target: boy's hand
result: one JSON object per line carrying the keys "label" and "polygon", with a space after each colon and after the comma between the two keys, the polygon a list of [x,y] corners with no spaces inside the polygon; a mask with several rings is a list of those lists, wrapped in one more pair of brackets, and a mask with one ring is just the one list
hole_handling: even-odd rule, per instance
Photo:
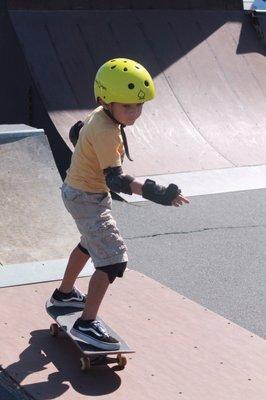
{"label": "boy's hand", "polygon": [[183,203],[188,204],[189,204],[189,200],[181,194],[177,196],[172,202],[172,206],[179,207],[179,206],[185,204]]}
{"label": "boy's hand", "polygon": [[[184,203],[189,203],[189,200],[181,194],[181,190],[179,189],[177,185],[171,183],[166,187],[159,185],[154,181],[147,178],[144,184],[140,184],[140,191],[142,192],[142,196],[147,199],[156,203],[166,206],[174,206],[178,207]],[[133,186],[134,182],[135,185],[140,183],[134,181],[131,183],[132,187],[132,193],[138,193]]]}

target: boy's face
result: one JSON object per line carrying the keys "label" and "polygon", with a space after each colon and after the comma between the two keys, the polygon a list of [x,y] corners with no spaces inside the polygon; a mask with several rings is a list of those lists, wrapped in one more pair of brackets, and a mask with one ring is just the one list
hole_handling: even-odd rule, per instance
{"label": "boy's face", "polygon": [[110,104],[109,103],[108,108],[111,112],[114,118],[121,123],[125,125],[133,125],[137,119],[138,118],[140,117],[142,111],[143,103],[130,104],[126,104],[116,103],[114,102]]}

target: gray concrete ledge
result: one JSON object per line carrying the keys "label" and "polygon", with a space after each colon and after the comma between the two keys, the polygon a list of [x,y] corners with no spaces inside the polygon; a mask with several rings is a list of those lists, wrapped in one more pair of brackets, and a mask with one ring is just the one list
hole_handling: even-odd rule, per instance
{"label": "gray concrete ledge", "polygon": [[44,131],[43,129],[39,129],[23,124],[4,124],[0,125],[0,135],[4,134],[13,135],[21,135],[25,136],[34,134],[35,133],[44,133]]}
{"label": "gray concrete ledge", "polygon": [[[35,262],[16,264],[8,264],[0,266],[0,287],[5,287],[23,285],[28,284],[37,283],[60,280],[63,276],[67,263],[68,259],[60,259],[56,260],[51,260],[47,261]],[[82,272],[81,271],[80,277],[90,276],[94,273],[94,268],[93,263],[89,261]]]}
{"label": "gray concrete ledge", "polygon": [[22,124],[15,124],[17,125],[10,124],[6,124],[4,125],[0,125],[0,145],[1,145],[17,141],[28,137],[29,136],[37,136],[44,135],[44,130],[42,129],[38,129]]}
{"label": "gray concrete ledge", "polygon": [[[175,183],[181,188],[184,195],[189,197],[195,196],[216,194],[252,190],[266,188],[266,165],[261,165],[257,166],[253,166],[229,168],[213,170],[209,170],[174,174],[135,178],[143,183],[148,178],[155,180],[158,183],[166,186],[171,183]],[[135,202],[146,201],[141,196],[135,195],[127,195],[121,194],[119,195],[129,202]]]}

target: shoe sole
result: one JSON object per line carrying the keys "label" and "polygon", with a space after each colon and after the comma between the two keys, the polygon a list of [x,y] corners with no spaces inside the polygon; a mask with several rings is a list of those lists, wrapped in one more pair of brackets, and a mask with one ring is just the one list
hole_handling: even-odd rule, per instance
{"label": "shoe sole", "polygon": [[51,298],[50,301],[52,305],[59,307],[68,307],[75,308],[84,309],[85,305],[85,303],[71,302],[66,302],[58,301],[56,300]]}
{"label": "shoe sole", "polygon": [[116,343],[110,344],[111,343],[106,343],[99,341],[98,340],[88,336],[89,335],[83,334],[79,331],[73,328],[70,331],[71,334],[76,338],[86,343],[87,344],[91,345],[100,349],[109,351],[110,350],[119,350],[120,348],[120,343],[114,344]]}

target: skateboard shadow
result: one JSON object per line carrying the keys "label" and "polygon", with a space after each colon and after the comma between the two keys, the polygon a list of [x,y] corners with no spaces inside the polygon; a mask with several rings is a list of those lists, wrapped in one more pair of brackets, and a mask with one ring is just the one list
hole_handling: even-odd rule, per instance
{"label": "skateboard shadow", "polygon": [[[109,394],[117,390],[121,384],[121,380],[116,371],[118,367],[102,366],[97,366],[86,372],[81,371],[79,362],[80,356],[79,352],[66,335],[61,334],[59,338],[55,338],[50,335],[49,330],[40,330],[32,331],[28,346],[20,355],[19,361],[8,366],[6,370],[18,383],[22,382],[27,376],[47,369],[48,376],[45,381],[22,385],[22,388],[29,393],[35,398],[40,398],[44,400],[56,398],[64,393],[72,386],[75,391],[84,395],[97,396]],[[49,373],[48,363],[53,364],[57,371]]]}

